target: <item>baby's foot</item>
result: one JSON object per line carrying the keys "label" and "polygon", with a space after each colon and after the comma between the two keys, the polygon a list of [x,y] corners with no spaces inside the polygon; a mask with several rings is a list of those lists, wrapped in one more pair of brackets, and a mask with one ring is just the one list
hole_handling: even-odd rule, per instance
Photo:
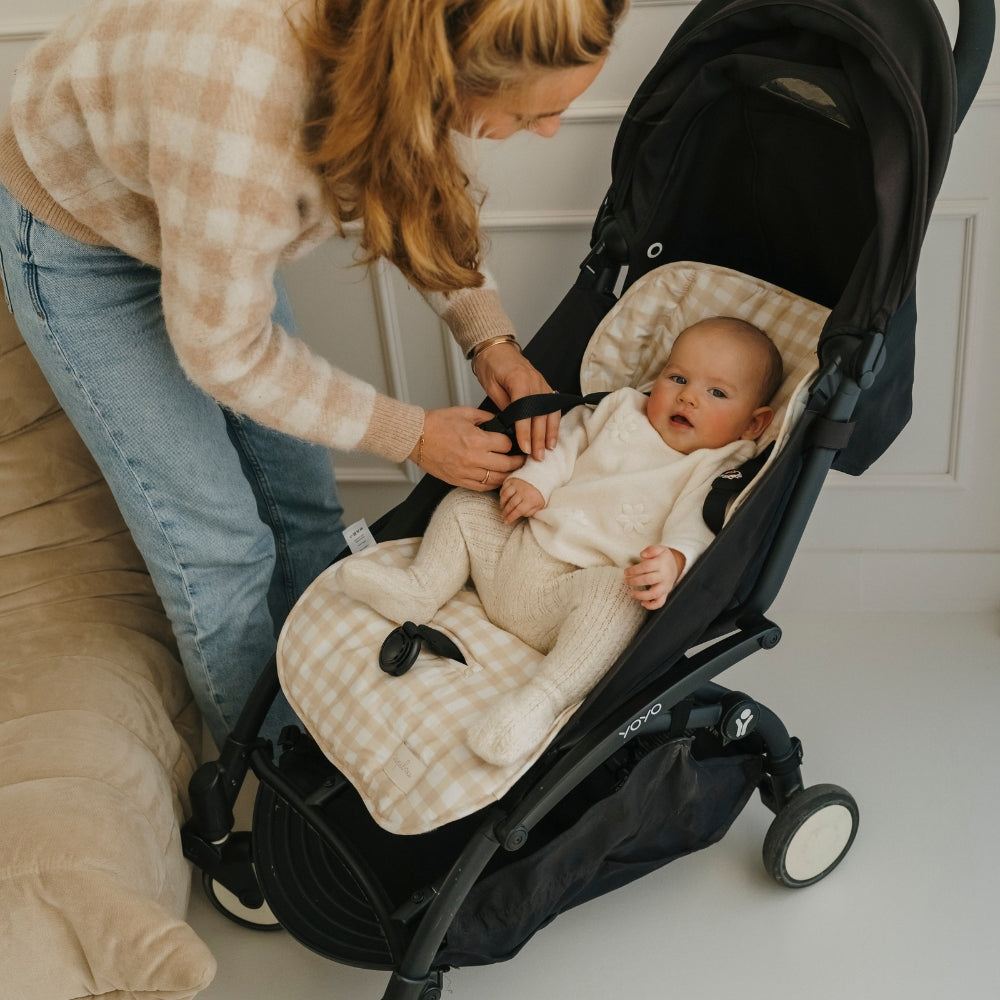
{"label": "baby's foot", "polygon": [[341,588],[348,596],[368,605],[388,620],[398,623],[410,621],[420,625],[429,622],[441,605],[433,597],[429,596],[426,588],[421,586],[410,569],[382,565],[371,558],[359,558],[350,557],[343,563],[337,575]]}
{"label": "baby's foot", "polygon": [[525,759],[536,750],[545,738],[560,710],[550,696],[536,686],[527,686],[504,697],[473,720],[467,732],[466,742],[470,749],[486,762],[500,766],[510,766]]}

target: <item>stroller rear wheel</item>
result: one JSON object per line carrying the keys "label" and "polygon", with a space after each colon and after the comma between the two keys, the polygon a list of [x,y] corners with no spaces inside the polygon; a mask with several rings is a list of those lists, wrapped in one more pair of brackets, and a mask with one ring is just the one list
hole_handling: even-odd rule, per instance
{"label": "stroller rear wheel", "polygon": [[799,791],[777,814],[766,834],[763,846],[764,865],[773,878],[786,887],[799,888],[813,884],[826,876],[838,865],[852,845],[857,830],[859,815],[857,803],[847,790],[833,784],[820,784]]}
{"label": "stroller rear wheel", "polygon": [[208,871],[202,871],[202,887],[213,907],[234,923],[253,930],[268,931],[282,930],[282,926],[276,919],[261,895],[251,899],[244,900],[220,883]]}

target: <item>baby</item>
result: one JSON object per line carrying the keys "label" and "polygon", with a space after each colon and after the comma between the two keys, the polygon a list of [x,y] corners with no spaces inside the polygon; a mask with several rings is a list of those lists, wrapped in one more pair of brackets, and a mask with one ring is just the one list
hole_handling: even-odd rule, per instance
{"label": "baby", "polygon": [[583,698],[630,642],[648,610],[660,608],[679,578],[713,538],[700,513],[712,480],[755,454],[754,442],[774,418],[768,402],[781,384],[781,356],[764,332],[743,321],[720,316],[699,322],[680,333],[648,397],[629,387],[612,392],[594,408],[580,406],[562,418],[558,444],[540,463],[530,459],[503,483],[498,496],[457,489],[448,494],[435,511],[414,561],[406,568],[385,567],[362,557],[347,558],[339,575],[343,591],[393,621],[425,622],[471,578],[488,618],[546,656],[535,677],[472,720],[466,735],[467,745],[486,762],[510,767],[535,753],[563,709]]}

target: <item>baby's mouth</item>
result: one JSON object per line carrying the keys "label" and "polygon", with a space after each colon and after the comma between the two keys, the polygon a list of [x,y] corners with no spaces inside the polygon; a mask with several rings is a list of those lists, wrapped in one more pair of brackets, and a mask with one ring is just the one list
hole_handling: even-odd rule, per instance
{"label": "baby's mouth", "polygon": [[681,414],[675,414],[670,418],[672,424],[684,427],[690,428],[693,426],[688,418]]}

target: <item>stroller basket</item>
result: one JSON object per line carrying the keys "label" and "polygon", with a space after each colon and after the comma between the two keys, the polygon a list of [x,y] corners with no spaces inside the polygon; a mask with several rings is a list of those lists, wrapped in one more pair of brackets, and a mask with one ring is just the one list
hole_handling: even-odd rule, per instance
{"label": "stroller basket", "polygon": [[[661,265],[694,262],[747,277],[821,307],[825,317],[810,348],[815,367],[773,452],[708,548],[581,704],[570,712],[540,757],[509,780],[490,802],[412,833],[391,830],[374,814],[352,772],[333,764],[312,717],[282,733],[278,758],[259,730],[281,687],[277,658],[264,669],[218,759],[202,765],[190,783],[192,816],[183,829],[184,853],[201,868],[207,894],[225,913],[252,926],[283,926],[306,946],[336,961],[390,972],[383,1000],[439,1000],[446,968],[507,960],[556,915],[722,837],[755,789],[775,816],[763,844],[764,866],[780,884],[798,889],[824,878],[848,854],[857,829],[858,807],[849,793],[833,784],[803,785],[801,744],[768,707],[714,682],[725,669],[780,641],[780,628],[767,618],[830,468],[858,475],[880,455],[908,420],[913,371],[916,263],[956,129],[971,104],[988,62],[994,29],[993,0],[962,0],[954,51],[932,0],[700,0],[633,98],[614,145],[611,180],[578,278],[524,351],[551,385],[568,394],[590,391],[584,369],[592,335]],[[447,486],[426,476],[406,501],[372,527],[379,544],[419,537]],[[251,832],[233,833],[233,803],[250,768],[260,779]]]}
{"label": "stroller basket", "polygon": [[[510,959],[534,933],[561,912],[636,879],[685,854],[708,846],[722,837],[764,777],[758,739],[725,753],[720,737],[703,723],[719,719],[718,706],[697,708],[692,702],[678,715],[666,715],[668,730],[632,740],[573,787],[533,830],[530,845],[516,829],[509,841],[522,843],[518,851],[500,851],[495,831],[507,804],[418,836],[396,836],[377,826],[349,784],[334,774],[308,735],[290,730],[277,767],[259,750],[252,763],[263,779],[254,810],[254,859],[261,888],[273,915],[310,949],[345,964],[388,970],[403,960],[417,921],[451,879],[475,877],[448,923],[444,947],[435,957],[436,964],[466,966]],[[689,734],[672,735],[683,719],[694,729]],[[746,699],[729,700],[744,707]]]}

